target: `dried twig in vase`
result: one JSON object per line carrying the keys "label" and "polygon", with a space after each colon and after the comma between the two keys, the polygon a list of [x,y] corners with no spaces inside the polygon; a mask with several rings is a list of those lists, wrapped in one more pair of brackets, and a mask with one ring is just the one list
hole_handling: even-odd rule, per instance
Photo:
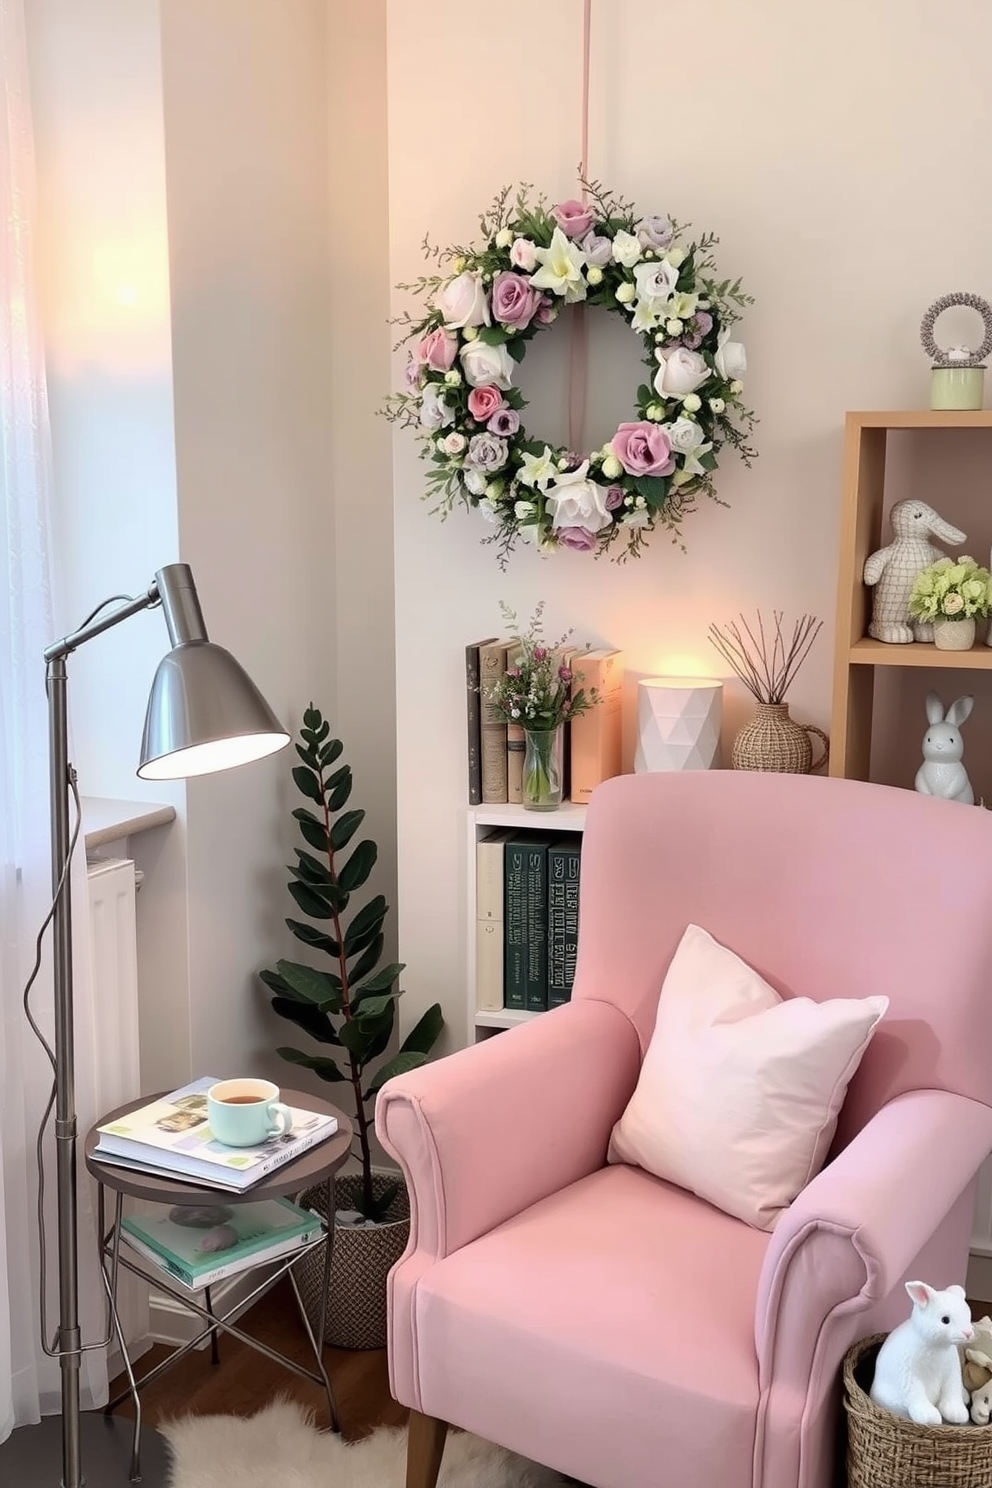
{"label": "dried twig in vase", "polygon": [[773,630],[769,638],[760,612],[758,610],[754,630],[741,613],[740,624],[731,621],[722,629],[715,624],[709,626],[709,638],[758,703],[778,704],[783,701],[822,626],[822,621],[805,614],[794,624],[790,640],[783,633],[783,611],[773,611]]}

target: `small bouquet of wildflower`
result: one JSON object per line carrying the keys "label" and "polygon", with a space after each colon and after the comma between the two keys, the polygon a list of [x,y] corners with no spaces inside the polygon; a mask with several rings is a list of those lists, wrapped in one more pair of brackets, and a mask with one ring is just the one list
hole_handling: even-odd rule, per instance
{"label": "small bouquet of wildflower", "polygon": [[956,559],[942,558],[920,571],[915,578],[910,598],[910,611],[913,617],[926,622],[957,621],[987,616],[992,606],[992,574],[968,555],[962,555]]}
{"label": "small bouquet of wildflower", "polygon": [[513,662],[497,682],[483,689],[484,700],[509,724],[518,725],[530,733],[551,731],[598,704],[601,700],[596,688],[572,690],[573,675],[570,667],[561,658],[562,649],[571,635],[571,630],[554,642],[547,641],[543,634],[544,601],[539,601],[525,634],[520,633],[516,614],[501,602],[500,608],[516,649],[509,654]]}

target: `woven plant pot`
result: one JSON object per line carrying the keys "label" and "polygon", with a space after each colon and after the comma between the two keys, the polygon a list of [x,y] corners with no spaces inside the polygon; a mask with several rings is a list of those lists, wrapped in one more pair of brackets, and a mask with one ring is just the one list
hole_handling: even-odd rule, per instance
{"label": "woven plant pot", "polygon": [[844,1400],[848,1432],[847,1462],[848,1488],[988,1488],[992,1481],[992,1426],[921,1426],[882,1409],[871,1400],[869,1394],[877,1353],[887,1334],[878,1334],[863,1340],[848,1350],[843,1368]]}
{"label": "woven plant pot", "polygon": [[[410,1228],[408,1196],[402,1182],[384,1223],[372,1226],[335,1225],[333,1256],[323,1343],[343,1349],[384,1349],[387,1341],[386,1279],[389,1271],[405,1250]],[[324,1260],[319,1248],[299,1260],[294,1270],[310,1325],[316,1337],[319,1329]],[[348,1174],[334,1179],[335,1209],[339,1211],[355,1208],[361,1189],[361,1176]],[[326,1186],[321,1184],[305,1192],[299,1201],[302,1207],[312,1209],[326,1219]],[[373,1174],[372,1183],[378,1197],[396,1180],[385,1174]]]}
{"label": "woven plant pot", "polygon": [[[786,703],[757,703],[755,716],[738,733],[732,746],[732,768],[736,770],[765,771],[788,773],[813,773],[827,762],[829,742],[825,733],[813,725],[802,725],[792,719]],[[815,734],[823,744],[820,757],[814,761],[810,734]]]}

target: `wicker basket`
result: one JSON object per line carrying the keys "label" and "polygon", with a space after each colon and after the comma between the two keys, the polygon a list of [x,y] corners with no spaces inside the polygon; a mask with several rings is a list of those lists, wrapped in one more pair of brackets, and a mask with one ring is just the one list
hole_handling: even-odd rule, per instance
{"label": "wicker basket", "polygon": [[843,1368],[844,1398],[848,1432],[847,1462],[848,1488],[989,1488],[992,1483],[992,1426],[922,1426],[880,1408],[869,1397],[876,1356],[886,1334],[878,1334],[863,1340],[848,1350]]}
{"label": "wicker basket", "polygon": [[[388,1211],[386,1222],[370,1227],[335,1226],[333,1257],[323,1342],[331,1346],[347,1349],[385,1348],[387,1340],[386,1277],[406,1247],[410,1227],[408,1195],[402,1184]],[[307,1316],[315,1335],[319,1331],[324,1259],[321,1248],[302,1257],[294,1268]],[[341,1210],[353,1208],[362,1183],[359,1175],[348,1174],[334,1179],[335,1208]],[[321,1184],[305,1192],[299,1201],[303,1208],[311,1208],[326,1219],[326,1186]],[[397,1180],[383,1174],[373,1174],[373,1190],[378,1196]]]}

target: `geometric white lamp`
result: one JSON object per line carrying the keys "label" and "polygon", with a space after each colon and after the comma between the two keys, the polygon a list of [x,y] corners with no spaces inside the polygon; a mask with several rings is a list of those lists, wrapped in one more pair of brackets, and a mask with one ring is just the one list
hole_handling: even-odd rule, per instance
{"label": "geometric white lamp", "polygon": [[638,732],[634,763],[636,773],[720,768],[720,736],[722,716],[722,680],[709,678],[658,677],[641,680],[638,684]]}

